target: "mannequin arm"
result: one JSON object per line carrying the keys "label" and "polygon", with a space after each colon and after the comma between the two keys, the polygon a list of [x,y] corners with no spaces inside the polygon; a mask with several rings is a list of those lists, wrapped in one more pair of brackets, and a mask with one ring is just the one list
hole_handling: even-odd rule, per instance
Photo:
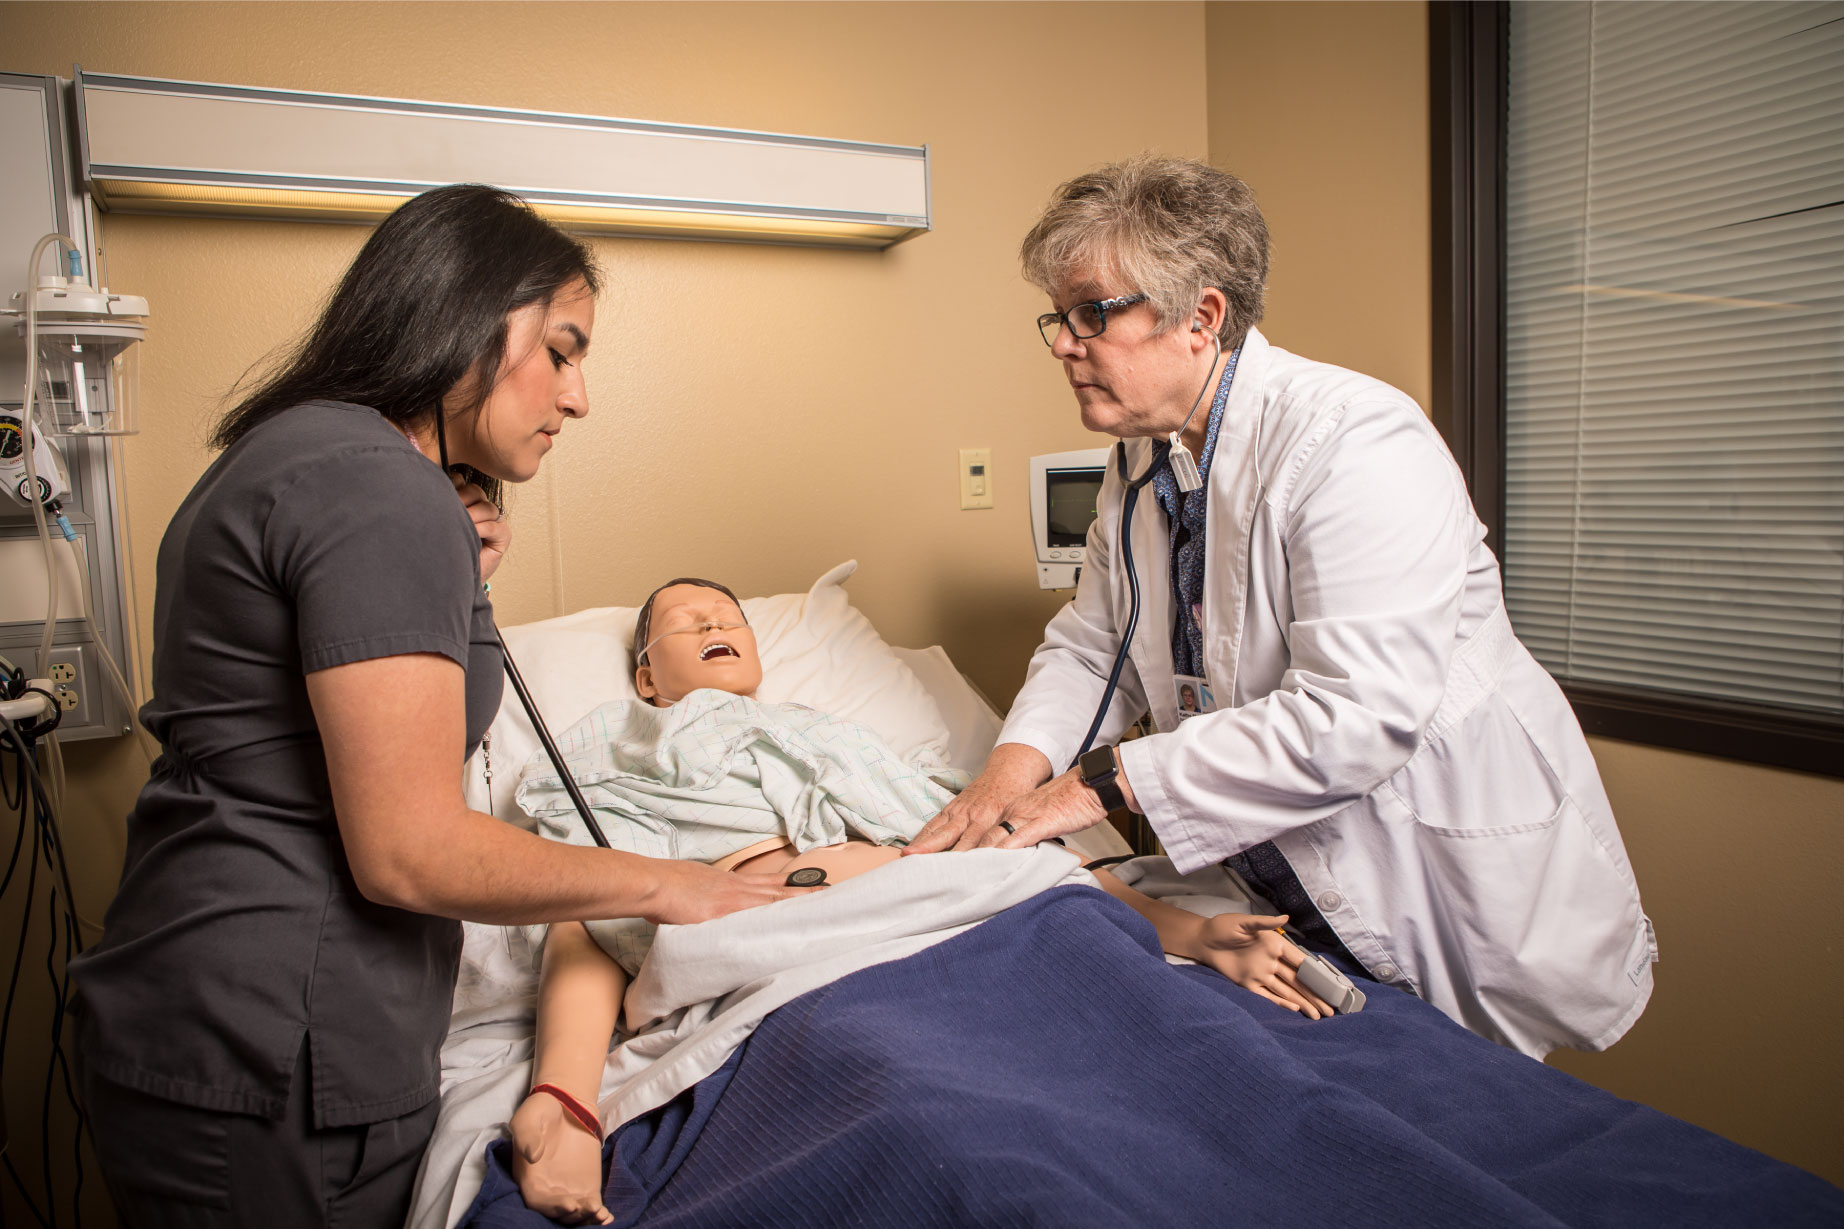
{"label": "mannequin arm", "polygon": [[[596,1106],[605,1061],[627,983],[626,973],[600,949],[580,922],[554,924],[547,935],[543,960],[532,1085],[554,1084],[588,1107]],[[569,1223],[608,1223],[612,1218],[602,1204],[601,1143],[568,1114],[561,1102],[546,1093],[530,1095],[512,1118],[513,1173],[528,1206],[546,1216]]]}
{"label": "mannequin arm", "polygon": [[1334,1014],[1330,1006],[1298,984],[1295,973],[1301,961],[1300,953],[1277,932],[1287,918],[1228,913],[1207,918],[1144,895],[1105,869],[1093,872],[1103,889],[1132,907],[1154,925],[1164,952],[1201,962],[1264,998],[1314,1019]]}

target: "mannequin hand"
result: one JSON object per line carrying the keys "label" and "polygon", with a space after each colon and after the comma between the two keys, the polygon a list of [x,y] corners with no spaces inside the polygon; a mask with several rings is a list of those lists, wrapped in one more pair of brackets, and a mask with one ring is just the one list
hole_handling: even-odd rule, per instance
{"label": "mannequin hand", "polygon": [[660,877],[645,901],[639,916],[656,923],[692,924],[720,917],[729,913],[823,890],[825,885],[807,888],[789,887],[782,875],[747,872],[717,871],[704,863],[651,859]]}
{"label": "mannequin hand", "polygon": [[1039,751],[1021,744],[1002,744],[991,756],[987,769],[930,821],[904,851],[906,855],[972,848],[994,827],[1008,805],[1043,782],[1049,774],[1049,762]]}
{"label": "mannequin hand", "polygon": [[[979,847],[1027,848],[1043,841],[1090,827],[1106,818],[1107,812],[1095,791],[1082,784],[1078,769],[1073,768],[1044,785],[1012,801],[978,842]],[[1014,830],[1009,832],[999,823],[1009,823]]]}
{"label": "mannequin hand", "polygon": [[603,1204],[602,1148],[598,1140],[567,1115],[562,1105],[549,1095],[539,1094],[528,1097],[511,1119],[512,1153],[512,1174],[528,1207],[540,1214],[568,1225],[609,1224],[614,1219]]}
{"label": "mannequin hand", "polygon": [[451,480],[481,539],[480,569],[482,581],[488,580],[499,565],[510,543],[511,531],[502,508],[490,501],[480,487],[465,482],[460,474],[450,474]]}
{"label": "mannequin hand", "polygon": [[1334,1015],[1330,1006],[1298,984],[1295,973],[1303,958],[1301,952],[1277,932],[1288,918],[1228,913],[1206,919],[1199,935],[1196,958],[1254,993],[1313,1020]]}

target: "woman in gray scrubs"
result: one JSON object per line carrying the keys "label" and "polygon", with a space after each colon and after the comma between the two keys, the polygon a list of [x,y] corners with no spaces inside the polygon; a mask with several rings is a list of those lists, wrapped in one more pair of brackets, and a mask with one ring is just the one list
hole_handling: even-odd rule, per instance
{"label": "woman in gray scrubs", "polygon": [[[581,363],[592,336],[598,275],[589,251],[500,190],[462,184],[419,195],[377,227],[303,342],[219,423],[212,442],[224,450],[177,510],[158,553],[153,692],[141,716],[164,748],[128,822],[128,855],[100,944],[73,964],[84,1094],[102,1167],[125,1223],[140,1225],[397,1225],[404,1217],[418,1160],[436,1115],[440,1057],[461,942],[458,918],[513,924],[625,916],[691,923],[793,893],[770,879],[547,841],[465,807],[460,770],[499,707],[502,665],[485,584],[509,544],[497,484],[532,478],[565,424],[588,412]],[[442,471],[442,448],[466,479]]]}

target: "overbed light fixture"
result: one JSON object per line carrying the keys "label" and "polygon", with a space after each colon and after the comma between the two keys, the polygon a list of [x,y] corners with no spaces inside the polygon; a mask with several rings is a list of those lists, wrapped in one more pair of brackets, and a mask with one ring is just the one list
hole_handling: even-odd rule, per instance
{"label": "overbed light fixture", "polygon": [[450,182],[486,182],[514,191],[560,225],[578,232],[882,249],[931,228],[927,148],[606,118],[86,73],[78,67],[75,80],[84,180],[101,208],[118,212],[375,221],[424,189]]}

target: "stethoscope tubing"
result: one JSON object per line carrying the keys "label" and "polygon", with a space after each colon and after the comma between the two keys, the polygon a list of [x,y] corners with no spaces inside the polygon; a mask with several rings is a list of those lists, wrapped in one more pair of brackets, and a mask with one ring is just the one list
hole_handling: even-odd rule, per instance
{"label": "stethoscope tubing", "polygon": [[1118,536],[1129,585],[1130,601],[1129,614],[1101,701],[1083,742],[1071,763],[1071,767],[1092,747],[1118,686],[1137,626],[1141,604],[1140,588],[1133,560],[1131,531],[1132,515],[1140,490],[1149,483],[1168,457],[1170,445],[1162,442],[1154,443],[1155,453],[1139,479],[1128,479],[1125,440],[1116,445],[1117,470],[1125,485]]}
{"label": "stethoscope tubing", "polygon": [[[548,757],[594,843],[605,850],[612,847],[593,815],[585,799],[566,766],[553,738],[532,697],[496,624],[493,632],[502,655],[505,672]],[[435,417],[441,466],[445,475],[450,472],[443,411],[438,407]]]}
{"label": "stethoscope tubing", "polygon": [[612,847],[593,815],[583,795],[563,761],[561,754],[545,722],[541,716],[496,625],[495,636],[501,650],[505,671],[524,710],[530,720],[551,763],[556,770],[567,793],[594,842],[604,850]]}

